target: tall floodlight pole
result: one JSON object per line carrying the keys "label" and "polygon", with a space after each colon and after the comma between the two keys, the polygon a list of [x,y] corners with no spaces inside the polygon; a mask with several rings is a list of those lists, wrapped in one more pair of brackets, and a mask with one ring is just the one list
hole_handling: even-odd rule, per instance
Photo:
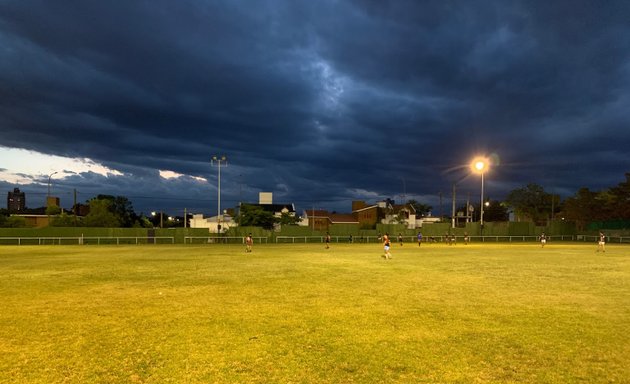
{"label": "tall floodlight pole", "polygon": [[483,203],[483,170],[481,173],[481,204],[479,205],[480,213],[481,217],[480,215],[479,221],[481,224],[481,229],[483,232],[483,208],[484,204]]}
{"label": "tall floodlight pole", "polygon": [[471,170],[476,173],[480,174],[481,178],[481,187],[480,210],[480,222],[481,230],[483,230],[483,226],[484,224],[483,220],[484,210],[484,175],[487,170],[489,166],[489,160],[484,157],[477,157],[472,161],[471,166]]}
{"label": "tall floodlight pole", "polygon": [[56,170],[55,172],[51,173],[48,178],[48,184],[47,197],[50,197],[51,191],[51,180],[52,176],[58,173]]}
{"label": "tall floodlight pole", "polygon": [[218,185],[217,214],[217,218],[218,222],[217,229],[217,233],[220,233],[221,229],[221,217],[222,219],[221,210],[221,166],[227,166],[227,160],[226,156],[219,156],[214,155],[211,159],[211,165],[216,165],[218,169]]}
{"label": "tall floodlight pole", "polygon": [[455,214],[456,216],[456,183],[453,183],[452,188],[452,228],[454,229],[456,226],[456,219]]}

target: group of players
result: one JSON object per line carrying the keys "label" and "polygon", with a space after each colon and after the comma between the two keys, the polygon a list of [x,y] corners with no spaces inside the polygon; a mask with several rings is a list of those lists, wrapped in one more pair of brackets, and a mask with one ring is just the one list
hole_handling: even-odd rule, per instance
{"label": "group of players", "polygon": [[[392,258],[390,248],[391,250],[391,241],[388,233],[384,233],[386,234],[382,236],[379,235],[379,239],[381,239],[383,243],[384,249],[384,254],[381,256],[387,260]],[[452,245],[456,243],[456,239],[455,235],[450,235],[447,233],[444,237],[445,242],[449,245]],[[418,232],[417,237],[418,246],[420,246],[423,240],[423,236],[421,232]],[[403,236],[399,233],[398,237],[398,241],[402,247],[403,244]],[[466,232],[464,235],[464,243],[467,244],[469,243],[469,237]],[[430,237],[428,241],[435,241],[434,237]]]}
{"label": "group of players", "polygon": [[[386,259],[391,259],[391,241],[387,232],[382,238],[384,249],[384,254],[381,256]],[[597,252],[601,251],[605,253],[605,245],[606,237],[604,233],[600,231],[598,238],[598,243]],[[451,245],[455,243],[455,236],[453,235],[449,236],[448,233],[445,238],[448,245]],[[547,241],[547,235],[543,232],[540,236],[541,247],[544,247]],[[418,244],[420,246],[422,239],[422,234],[419,232],[417,236]],[[465,244],[468,244],[469,240],[468,234],[465,234],[464,238]],[[403,239],[401,234],[399,234],[398,238],[401,246],[403,243]]]}
{"label": "group of players", "polygon": [[[605,252],[605,248],[606,236],[602,231],[600,231],[598,236],[597,243],[597,251],[595,252],[601,252],[599,251]],[[547,242],[547,235],[543,232],[539,237],[540,242],[542,248],[543,246],[543,249]]]}
{"label": "group of players", "polygon": [[[378,238],[383,242],[384,252],[382,257],[388,260],[392,258],[391,253],[391,241],[388,233],[386,233]],[[597,252],[601,251],[605,253],[605,245],[606,237],[604,233],[599,231]],[[252,252],[253,238],[251,233],[245,237],[246,252],[248,253]],[[543,232],[539,237],[542,248],[547,244],[547,235]],[[455,243],[455,236],[447,234],[445,238],[448,245],[451,245]],[[324,240],[326,249],[330,248],[331,235],[327,232]],[[421,233],[419,231],[417,235],[418,246],[420,246],[423,238]],[[403,238],[401,233],[397,236],[401,246],[403,245]],[[464,236],[464,243],[468,245],[469,239],[467,232]]]}

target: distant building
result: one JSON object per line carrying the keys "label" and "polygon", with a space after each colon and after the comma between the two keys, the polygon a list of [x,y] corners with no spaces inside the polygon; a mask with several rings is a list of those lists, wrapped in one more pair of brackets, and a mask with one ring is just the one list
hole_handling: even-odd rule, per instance
{"label": "distant building", "polygon": [[359,227],[359,222],[353,214],[330,213],[325,210],[305,210],[301,220],[299,223],[300,226],[307,226],[316,231],[328,231],[332,226],[337,225],[355,226],[358,231]]}
{"label": "distant building", "polygon": [[352,213],[356,218],[359,223],[360,228],[366,229],[375,228],[376,225],[384,215],[381,211],[382,211],[378,204],[368,205],[362,201],[352,201]]}
{"label": "distant building", "polygon": [[89,204],[86,204],[78,203],[73,206],[73,211],[75,215],[80,216],[86,216],[90,213],[90,208]]}
{"label": "distant building", "polygon": [[312,210],[305,210],[302,216],[302,218],[299,224],[301,226],[307,226],[316,231],[328,231],[330,224],[329,213],[325,210]]}
{"label": "distant building", "polygon": [[46,201],[46,207],[57,206],[55,207],[60,207],[60,201],[59,197],[49,196],[47,196]]}
{"label": "distant building", "polygon": [[49,226],[50,216],[43,214],[16,214],[11,216],[24,217],[27,227],[38,228],[43,228]]}
{"label": "distant building", "polygon": [[8,192],[7,206],[7,210],[11,213],[20,213],[24,211],[26,207],[25,197],[25,193],[20,191],[19,188],[14,188],[13,192]]}
{"label": "distant building", "polygon": [[[189,220],[189,224],[190,228],[207,228],[210,233],[225,233],[228,229],[237,225],[231,216],[226,214],[222,215],[222,217],[216,216],[204,218],[203,214],[193,214],[191,219]],[[219,231],[219,225],[221,226]]]}
{"label": "distant building", "polygon": [[353,227],[357,230],[359,229],[359,222],[353,214],[345,214],[333,213],[329,216],[330,224],[333,225],[344,225],[348,226]]}
{"label": "distant building", "polygon": [[288,215],[294,217],[296,213],[294,203],[273,203],[273,194],[270,192],[259,192],[259,203],[242,203],[242,205],[253,206],[262,208],[264,211],[272,213],[276,217],[282,217],[283,214]]}
{"label": "distant building", "polygon": [[416,211],[415,207],[411,204],[407,204],[409,203],[400,205],[394,204],[391,205],[391,211],[389,215],[386,215],[386,223],[395,223],[406,224],[408,229],[415,229],[417,226],[417,220]]}

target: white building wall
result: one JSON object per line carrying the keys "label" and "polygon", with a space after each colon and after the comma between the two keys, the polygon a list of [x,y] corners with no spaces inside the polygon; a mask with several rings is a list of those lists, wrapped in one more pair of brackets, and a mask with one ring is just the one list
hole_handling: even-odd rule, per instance
{"label": "white building wall", "polygon": [[[218,216],[204,218],[202,214],[194,214],[190,221],[190,228],[207,228],[209,231],[209,233],[217,233],[218,224]],[[221,233],[226,231],[230,228],[238,225],[233,221],[232,217],[224,214],[221,220]]]}

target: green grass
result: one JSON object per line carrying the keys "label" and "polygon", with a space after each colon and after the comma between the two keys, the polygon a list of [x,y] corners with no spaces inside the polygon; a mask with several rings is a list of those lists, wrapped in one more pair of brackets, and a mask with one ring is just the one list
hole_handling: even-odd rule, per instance
{"label": "green grass", "polygon": [[0,246],[0,383],[621,383],[630,381],[630,247],[609,245],[605,254],[595,252],[594,244],[511,245],[484,244],[447,246],[442,244],[393,246],[393,260],[383,261],[379,244],[333,244],[328,251],[320,244],[256,245],[250,255],[237,245],[178,246]]}

